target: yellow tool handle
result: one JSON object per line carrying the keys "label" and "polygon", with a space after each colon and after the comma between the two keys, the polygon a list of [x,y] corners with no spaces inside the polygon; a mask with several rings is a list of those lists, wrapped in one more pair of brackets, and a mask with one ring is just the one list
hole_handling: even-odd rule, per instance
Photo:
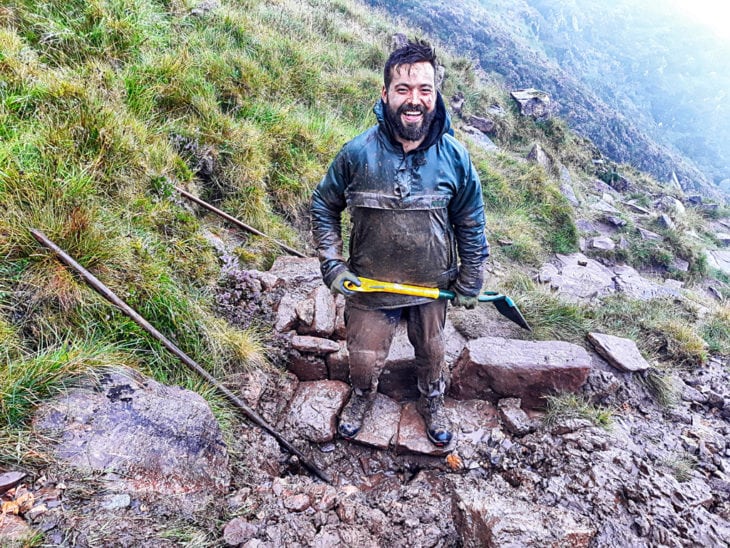
{"label": "yellow tool handle", "polygon": [[382,281],[359,277],[361,283],[360,287],[347,280],[344,285],[347,289],[357,292],[383,292],[400,294],[414,296],[419,296],[434,299],[438,299],[440,295],[438,288],[432,288]]}

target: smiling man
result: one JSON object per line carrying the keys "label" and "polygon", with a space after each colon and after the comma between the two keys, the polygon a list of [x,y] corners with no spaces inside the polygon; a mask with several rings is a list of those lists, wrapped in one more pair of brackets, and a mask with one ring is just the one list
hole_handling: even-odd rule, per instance
{"label": "smiling man", "polygon": [[[324,281],[334,293],[342,293],[347,299],[345,314],[352,394],[340,417],[338,431],[344,439],[355,438],[371,403],[399,320],[406,319],[409,340],[414,347],[420,396],[418,407],[424,419],[428,438],[437,446],[447,446],[452,439],[452,426],[444,409],[444,396],[448,379],[444,366],[444,327],[448,301],[384,293],[358,293],[346,288],[347,281],[360,286],[359,277],[453,290],[456,295],[453,305],[474,308],[483,281],[482,266],[488,254],[480,181],[465,148],[453,136],[450,120],[435,80],[437,61],[432,47],[423,41],[411,41],[392,52],[385,65],[381,98],[373,110],[379,123],[343,146],[314,193],[312,201],[312,224]],[[347,207],[351,221],[348,260],[343,255],[341,214]]]}

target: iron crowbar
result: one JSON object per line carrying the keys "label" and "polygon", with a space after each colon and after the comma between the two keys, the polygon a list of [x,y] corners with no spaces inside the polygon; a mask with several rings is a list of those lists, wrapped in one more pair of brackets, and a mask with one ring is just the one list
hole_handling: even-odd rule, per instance
{"label": "iron crowbar", "polygon": [[[382,292],[424,297],[434,299],[448,299],[452,301],[455,297],[455,293],[448,290],[397,283],[380,281],[367,278],[359,277],[361,283],[360,287],[349,281],[345,281],[345,287],[351,291],[368,293],[373,292]],[[478,296],[478,302],[491,302],[501,314],[521,327],[531,331],[531,328],[511,298],[494,291],[486,291]]]}

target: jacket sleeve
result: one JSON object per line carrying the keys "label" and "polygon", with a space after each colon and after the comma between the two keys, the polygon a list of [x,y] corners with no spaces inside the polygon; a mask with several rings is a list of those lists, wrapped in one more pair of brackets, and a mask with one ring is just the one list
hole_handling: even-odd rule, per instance
{"label": "jacket sleeve", "polygon": [[449,216],[455,235],[460,263],[458,277],[453,287],[457,292],[470,296],[475,296],[480,293],[483,282],[483,264],[489,254],[489,247],[485,234],[485,219],[481,185],[478,175],[467,153],[465,158],[464,175],[463,183],[449,205]]}
{"label": "jacket sleeve", "polygon": [[337,275],[348,268],[343,255],[343,244],[341,230],[341,213],[346,208],[345,191],[349,175],[348,164],[344,149],[335,157],[326,174],[313,193],[311,208],[312,231],[320,263],[321,270],[324,282],[329,287]]}

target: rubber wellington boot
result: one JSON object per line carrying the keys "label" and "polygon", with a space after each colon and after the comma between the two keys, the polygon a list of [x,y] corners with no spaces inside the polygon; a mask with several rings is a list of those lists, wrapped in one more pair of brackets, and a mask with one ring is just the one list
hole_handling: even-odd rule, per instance
{"label": "rubber wellington boot", "polygon": [[444,404],[444,386],[442,381],[438,381],[430,386],[430,390],[424,393],[422,390],[417,406],[419,411],[425,422],[427,434],[430,441],[435,445],[439,447],[447,446],[451,442],[452,436],[452,424],[446,412]]}
{"label": "rubber wellington boot", "polygon": [[362,427],[364,417],[371,406],[374,398],[374,393],[370,390],[363,390],[355,388],[352,392],[350,399],[344,408],[340,415],[338,431],[341,436],[346,439],[351,439],[355,437]]}

